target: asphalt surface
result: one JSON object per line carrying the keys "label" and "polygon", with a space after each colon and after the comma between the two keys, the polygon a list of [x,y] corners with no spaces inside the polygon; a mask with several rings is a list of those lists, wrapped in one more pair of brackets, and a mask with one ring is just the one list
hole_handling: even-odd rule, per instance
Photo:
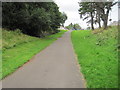
{"label": "asphalt surface", "polygon": [[12,74],[5,78],[2,82],[2,87],[5,88],[85,88],[85,82],[81,73],[80,72],[74,52],[71,41],[70,36],[70,32],[72,31],[67,31],[62,37],[57,40],[52,44],[42,51],[36,55],[27,63],[20,68]]}

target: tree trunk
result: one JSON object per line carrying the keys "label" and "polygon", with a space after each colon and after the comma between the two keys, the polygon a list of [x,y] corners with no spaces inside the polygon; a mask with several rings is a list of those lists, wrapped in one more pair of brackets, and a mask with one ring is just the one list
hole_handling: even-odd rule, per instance
{"label": "tree trunk", "polygon": [[104,29],[107,29],[108,19],[108,13],[104,15]]}
{"label": "tree trunk", "polygon": [[94,25],[93,20],[93,14],[94,13],[90,12],[91,16],[91,26],[92,30],[94,30],[94,26],[93,23]]}
{"label": "tree trunk", "polygon": [[99,23],[99,28],[101,28],[101,24],[99,20],[98,25]]}
{"label": "tree trunk", "polygon": [[98,13],[98,20],[99,28],[101,28],[101,23],[100,20],[101,22],[100,17],[100,13]]}

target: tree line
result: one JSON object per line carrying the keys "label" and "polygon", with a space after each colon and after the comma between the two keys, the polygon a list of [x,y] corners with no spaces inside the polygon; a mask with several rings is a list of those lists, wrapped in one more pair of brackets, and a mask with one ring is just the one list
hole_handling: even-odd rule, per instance
{"label": "tree line", "polygon": [[[82,20],[86,20],[88,21],[86,22],[91,24],[91,29],[94,30],[94,24],[98,24],[100,29],[102,27],[101,22],[102,20],[104,29],[106,29],[108,27],[108,18],[111,8],[112,10],[112,6],[113,6],[118,2],[107,2],[106,0],[103,1],[106,1],[106,2],[79,2],[80,9],[78,10],[80,15],[80,18],[84,19]],[[112,20],[110,19],[109,19],[110,22]]]}
{"label": "tree line", "polygon": [[20,29],[23,33],[33,36],[40,37],[42,37],[48,34],[58,33],[56,32],[58,32],[58,28],[62,25],[64,25],[64,23],[67,18],[66,14],[59,11],[59,7],[53,2],[3,2],[2,5],[2,27],[5,28],[12,30]]}

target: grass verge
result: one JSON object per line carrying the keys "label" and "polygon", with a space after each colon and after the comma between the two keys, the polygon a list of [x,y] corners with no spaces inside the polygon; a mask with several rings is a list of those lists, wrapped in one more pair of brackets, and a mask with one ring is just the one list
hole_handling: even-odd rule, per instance
{"label": "grass verge", "polygon": [[57,38],[62,36],[64,32],[67,32],[64,30],[62,30],[58,33],[53,35],[47,36],[44,38],[39,38],[28,36],[23,34],[18,31],[9,31],[3,30],[3,44],[2,61],[2,75],[0,72],[0,79],[1,79],[5,77],[13,72],[25,63],[29,61],[33,56],[45,48],[56,40]]}
{"label": "grass verge", "polygon": [[86,80],[87,84],[87,88],[118,88],[118,62],[117,43],[117,36],[118,32],[117,27],[112,27],[107,30],[96,32],[98,31],[85,30],[77,31],[73,31],[71,36],[73,45],[75,52],[77,55],[78,60],[81,67],[81,71],[83,74]]}

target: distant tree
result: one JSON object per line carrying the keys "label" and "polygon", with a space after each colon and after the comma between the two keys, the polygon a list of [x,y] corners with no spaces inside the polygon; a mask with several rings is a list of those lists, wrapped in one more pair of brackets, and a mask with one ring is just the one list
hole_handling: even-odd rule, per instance
{"label": "distant tree", "polygon": [[62,14],[61,12],[62,22],[63,23],[61,23],[64,28],[64,24],[67,19],[67,15],[63,12]]}
{"label": "distant tree", "polygon": [[72,30],[73,24],[71,22],[69,25],[64,28],[66,28],[70,30]]}
{"label": "distant tree", "polygon": [[82,27],[78,24],[73,24],[71,23],[67,26],[66,27],[67,29],[72,30],[80,30],[81,28]]}
{"label": "distant tree", "polygon": [[78,24],[74,24],[74,29],[76,30],[80,30],[81,28],[82,27]]}
{"label": "distant tree", "polygon": [[90,30],[90,27],[87,27],[87,30]]}
{"label": "distant tree", "polygon": [[74,29],[73,28],[73,24],[71,22],[69,25],[64,28],[66,28],[70,30]]}

